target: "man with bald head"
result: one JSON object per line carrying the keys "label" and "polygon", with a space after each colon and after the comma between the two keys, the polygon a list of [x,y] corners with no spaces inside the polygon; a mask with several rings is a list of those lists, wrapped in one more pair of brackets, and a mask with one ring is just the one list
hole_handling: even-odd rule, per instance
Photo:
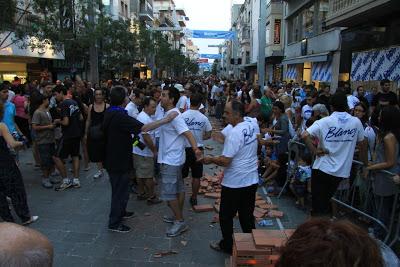
{"label": "man with bald head", "polygon": [[42,234],[35,230],[12,223],[0,223],[0,267],[48,267],[52,266],[53,258],[53,247],[49,240]]}

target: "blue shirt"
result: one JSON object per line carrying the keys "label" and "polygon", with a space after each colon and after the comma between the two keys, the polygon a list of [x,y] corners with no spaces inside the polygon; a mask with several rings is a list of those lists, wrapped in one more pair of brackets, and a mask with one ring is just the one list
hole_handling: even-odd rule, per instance
{"label": "blue shirt", "polygon": [[15,125],[15,123],[14,118],[16,114],[16,110],[15,106],[12,102],[8,101],[6,101],[4,107],[4,115],[2,121],[7,127],[8,129],[11,134],[15,132],[17,132]]}

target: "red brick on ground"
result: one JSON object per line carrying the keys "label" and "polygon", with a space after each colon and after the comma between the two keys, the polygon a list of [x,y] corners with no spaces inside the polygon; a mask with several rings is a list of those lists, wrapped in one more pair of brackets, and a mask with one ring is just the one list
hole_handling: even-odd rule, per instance
{"label": "red brick on ground", "polygon": [[253,237],[256,248],[267,248],[265,247],[280,248],[287,240],[287,238],[285,232],[280,230],[272,230],[252,229]]}
{"label": "red brick on ground", "polygon": [[201,205],[197,205],[193,206],[193,210],[196,212],[204,212],[213,211],[214,209],[213,205],[209,204],[205,204]]}

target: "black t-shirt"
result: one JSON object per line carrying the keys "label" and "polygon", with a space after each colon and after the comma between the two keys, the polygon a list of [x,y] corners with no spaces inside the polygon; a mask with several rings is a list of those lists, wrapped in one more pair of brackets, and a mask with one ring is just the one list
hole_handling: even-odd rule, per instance
{"label": "black t-shirt", "polygon": [[63,139],[70,139],[77,138],[81,137],[82,131],[82,124],[80,120],[81,112],[78,105],[76,101],[71,99],[66,99],[60,104],[61,114],[61,118],[62,120],[65,116],[69,118],[69,122],[68,126],[62,126],[62,131]]}
{"label": "black t-shirt", "polygon": [[372,101],[371,106],[372,106],[376,107],[379,103],[379,101],[388,101],[389,103],[389,105],[395,105],[398,103],[397,100],[397,96],[394,92],[390,91],[387,93],[380,92],[374,96]]}
{"label": "black t-shirt", "polygon": [[137,120],[129,116],[124,111],[108,109],[105,113],[104,116],[103,128],[106,135],[105,167],[109,172],[124,173],[133,169],[132,158],[132,148],[133,140],[132,135],[138,135],[141,131],[143,124]]}

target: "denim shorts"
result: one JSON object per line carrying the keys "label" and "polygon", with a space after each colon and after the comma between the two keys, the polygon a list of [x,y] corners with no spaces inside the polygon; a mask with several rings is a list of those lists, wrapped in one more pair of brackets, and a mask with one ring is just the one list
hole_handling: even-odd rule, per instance
{"label": "denim shorts", "polygon": [[182,166],[174,166],[165,164],[161,164],[160,168],[161,180],[161,190],[160,199],[167,201],[176,200],[179,193],[185,192],[184,182],[182,176]]}

